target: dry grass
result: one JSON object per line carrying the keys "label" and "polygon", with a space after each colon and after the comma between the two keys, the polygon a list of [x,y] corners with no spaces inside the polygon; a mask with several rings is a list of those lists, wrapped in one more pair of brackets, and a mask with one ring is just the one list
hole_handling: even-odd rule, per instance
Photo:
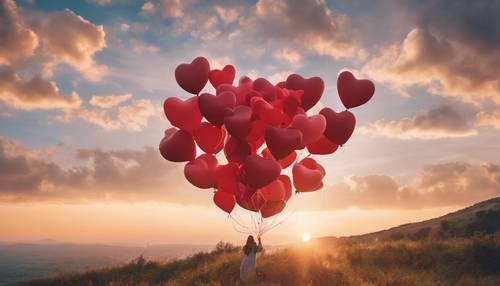
{"label": "dry grass", "polygon": [[188,258],[167,263],[146,262],[142,258],[122,267],[91,271],[86,273],[58,277],[46,280],[32,281],[23,285],[193,285],[367,285],[485,285],[500,285],[500,236],[485,236],[466,239],[413,241],[405,240],[364,244],[360,243],[324,244],[313,243],[268,254],[264,253],[258,257],[257,275],[253,281],[244,284],[239,281],[239,264],[242,257],[240,249],[223,244],[210,253],[200,253]]}

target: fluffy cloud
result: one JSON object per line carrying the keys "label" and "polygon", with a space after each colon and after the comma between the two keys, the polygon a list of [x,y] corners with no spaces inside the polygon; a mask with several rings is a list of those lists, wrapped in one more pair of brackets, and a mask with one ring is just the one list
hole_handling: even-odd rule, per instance
{"label": "fluffy cloud", "polygon": [[427,166],[411,185],[399,185],[392,177],[383,175],[357,176],[350,177],[343,183],[324,189],[325,194],[321,202],[312,205],[321,208],[346,208],[350,206],[356,206],[362,208],[420,208],[465,205],[495,197],[500,196],[500,166],[495,164],[486,164],[478,165],[457,162]]}
{"label": "fluffy cloud", "polygon": [[132,97],[132,94],[125,94],[121,95],[104,95],[98,96],[96,95],[92,96],[89,102],[92,105],[102,108],[108,108],[119,105],[120,104],[126,101]]}
{"label": "fluffy cloud", "polygon": [[496,111],[488,112],[479,112],[476,117],[477,117],[477,123],[479,126],[488,127],[492,127],[497,129],[500,130],[500,110],[494,110]]}
{"label": "fluffy cloud", "polygon": [[17,75],[13,69],[7,66],[0,66],[0,102],[1,102],[11,107],[27,110],[36,109],[49,109],[60,108],[64,109],[77,108],[81,105],[81,100],[78,94],[74,92],[69,95],[63,96],[59,94],[59,90],[54,82],[36,75],[29,80],[24,80]]}
{"label": "fluffy cloud", "polygon": [[100,51],[106,47],[105,36],[105,32],[103,26],[96,26],[70,10],[65,10],[52,13],[42,20],[38,29],[42,44],[44,54],[49,57],[58,62],[62,62],[70,65],[74,68],[82,73],[86,79],[93,81],[99,80],[107,72],[107,67],[103,65],[99,65],[95,62],[94,57],[95,53]]}
{"label": "fluffy cloud", "polygon": [[167,162],[161,157],[156,149],[147,147],[141,150],[130,150],[108,151],[97,149],[85,149],[77,150],[75,156],[79,163],[69,167],[64,167],[47,156],[25,148],[19,142],[0,137],[0,201],[38,201],[42,200],[55,201],[118,200],[156,200],[182,202],[203,201],[190,199],[195,196],[202,194],[191,189],[181,175],[182,171],[179,165]]}
{"label": "fluffy cloud", "polygon": [[[97,103],[102,108],[96,109],[83,108],[71,110],[66,110],[63,115],[56,117],[63,122],[69,122],[75,119],[80,119],[100,127],[107,130],[118,130],[141,131],[147,127],[150,118],[160,113],[150,100],[143,99],[132,101],[129,105],[119,106],[116,111],[108,108],[117,105],[126,100],[126,99],[114,97],[116,98],[110,100],[108,99],[100,99],[101,102]],[[96,102],[94,99],[94,106]]]}
{"label": "fluffy cloud", "polygon": [[34,32],[24,25],[23,21],[20,18],[17,13],[17,8],[13,0],[0,0],[0,64],[7,64],[16,59],[21,58],[28,57],[34,54],[35,49],[38,44],[38,37]]}
{"label": "fluffy cloud", "polygon": [[160,8],[163,15],[167,17],[173,17],[175,18],[184,16],[183,7],[183,1],[179,0],[161,0],[160,3]]}
{"label": "fluffy cloud", "polygon": [[402,139],[431,139],[450,138],[472,136],[477,134],[477,130],[474,127],[474,115],[462,112],[449,105],[445,105],[434,109],[420,111],[413,117],[407,117],[400,120],[387,121],[382,119],[378,120],[374,123],[361,128],[361,132],[375,135],[379,135]]}
{"label": "fluffy cloud", "polygon": [[429,1],[425,4],[408,1],[408,11],[415,20],[416,27],[409,32],[403,42],[390,45],[381,48],[379,53],[364,66],[364,71],[376,80],[390,84],[396,88],[404,90],[409,87],[417,85],[426,87],[430,93],[447,96],[455,96],[467,102],[480,103],[492,101],[500,104],[500,78],[496,75],[500,74],[500,33],[494,28],[500,25],[500,19],[495,11],[500,10],[500,3],[495,1],[476,1],[472,3],[468,1]]}

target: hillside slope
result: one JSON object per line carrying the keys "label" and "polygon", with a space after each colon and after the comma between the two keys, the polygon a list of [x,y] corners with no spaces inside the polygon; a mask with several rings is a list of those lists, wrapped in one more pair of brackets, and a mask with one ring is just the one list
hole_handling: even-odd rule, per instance
{"label": "hillside slope", "polygon": [[336,237],[326,237],[318,238],[319,241],[326,242],[336,241],[337,239],[360,242],[367,242],[381,240],[396,240],[406,238],[414,240],[419,240],[427,238],[439,238],[443,239],[450,238],[470,237],[476,234],[491,234],[500,231],[500,196],[475,204],[471,206],[445,215],[440,217],[420,222],[406,224],[380,231],[366,234],[338,238]]}

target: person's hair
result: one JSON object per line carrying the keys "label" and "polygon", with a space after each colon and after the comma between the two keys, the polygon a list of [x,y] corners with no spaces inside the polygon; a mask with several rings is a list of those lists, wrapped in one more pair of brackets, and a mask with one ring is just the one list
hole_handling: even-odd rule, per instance
{"label": "person's hair", "polygon": [[244,255],[249,255],[252,250],[253,246],[256,244],[253,236],[251,235],[249,235],[247,239],[247,241],[244,247],[243,248],[243,252],[246,254]]}

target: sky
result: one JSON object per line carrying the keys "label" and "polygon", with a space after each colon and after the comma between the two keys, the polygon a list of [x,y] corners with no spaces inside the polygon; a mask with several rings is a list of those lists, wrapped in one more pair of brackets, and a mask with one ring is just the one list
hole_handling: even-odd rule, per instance
{"label": "sky", "polygon": [[[187,99],[191,96],[176,85],[174,68],[199,56],[207,57],[213,70],[229,64],[236,66],[237,76],[264,77],[277,84],[293,72],[307,77],[319,76],[325,81],[325,92],[312,113],[326,106],[338,111],[343,109],[336,90],[336,77],[343,70],[350,70],[358,77],[372,79],[377,89],[370,103],[352,110],[357,119],[356,129],[350,141],[332,155],[316,158],[327,170],[323,189],[318,192],[294,195],[281,219],[283,223],[264,236],[267,242],[277,244],[299,241],[303,231],[315,236],[359,234],[439,216],[500,194],[500,1],[323,1],[293,1],[281,0],[237,1],[161,0],[157,1],[101,0],[74,1],[0,0],[0,218],[0,241],[24,241],[48,238],[78,243],[214,243],[221,240],[239,243],[245,236],[234,229],[230,218],[212,203],[213,192],[192,187],[183,177],[183,165],[165,161],[158,152],[158,144],[169,124],[162,111],[163,100],[171,96]],[[203,91],[214,92],[208,84]]]}

